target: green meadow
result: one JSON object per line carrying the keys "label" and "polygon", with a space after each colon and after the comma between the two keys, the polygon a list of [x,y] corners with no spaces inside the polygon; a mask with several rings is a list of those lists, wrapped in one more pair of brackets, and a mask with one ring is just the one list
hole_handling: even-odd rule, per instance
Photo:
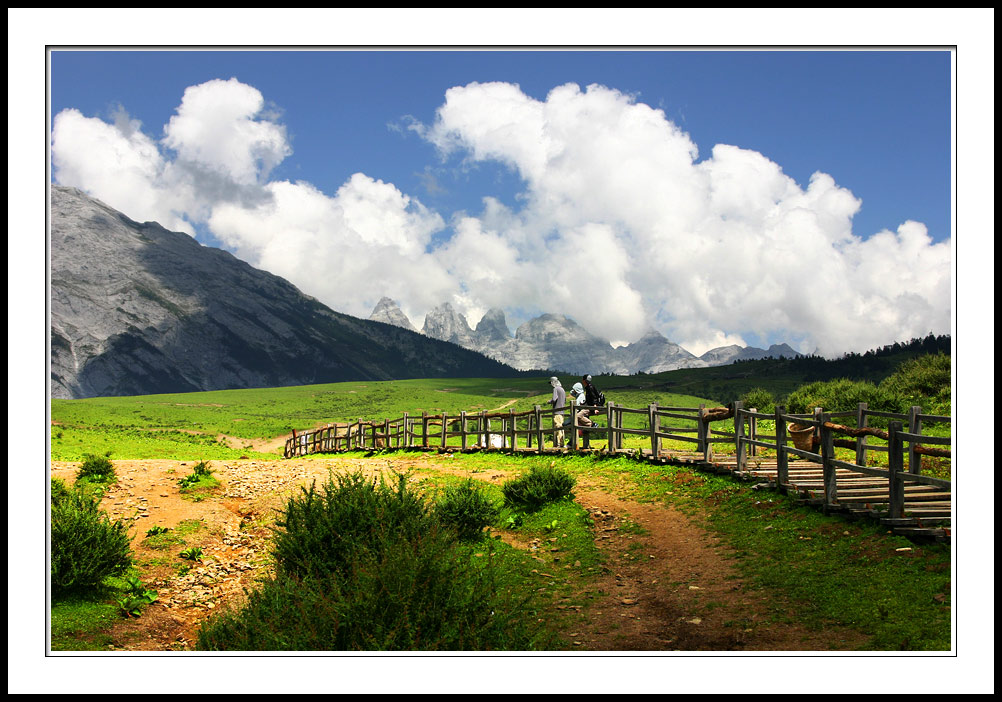
{"label": "green meadow", "polygon": [[[275,456],[251,450],[253,440],[270,439],[333,422],[396,419],[404,414],[415,415],[503,410],[528,411],[538,404],[546,408],[551,395],[548,377],[499,379],[432,379],[372,382],[354,382],[274,388],[51,401],[51,460],[78,461],[88,454],[109,454],[116,459],[218,460]],[[706,399],[649,389],[613,389],[611,385],[602,385],[610,402],[629,407],[644,408],[653,401],[662,406],[697,407]],[[628,424],[640,428],[647,419],[630,415]],[[561,376],[562,383],[568,391],[577,378]]]}

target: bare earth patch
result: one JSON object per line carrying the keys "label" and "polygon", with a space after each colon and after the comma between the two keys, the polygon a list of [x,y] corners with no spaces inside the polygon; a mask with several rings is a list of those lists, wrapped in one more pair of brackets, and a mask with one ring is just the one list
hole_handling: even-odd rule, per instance
{"label": "bare earth patch", "polygon": [[[202,622],[214,612],[244,603],[245,590],[270,573],[269,527],[290,493],[314,480],[324,481],[332,471],[361,470],[370,473],[423,469],[467,475],[499,485],[511,475],[498,469],[472,473],[435,454],[417,458],[211,461],[210,465],[221,486],[214,495],[196,503],[181,496],[176,480],[190,473],[195,462],[161,461],[113,461],[120,481],[107,494],[101,506],[115,517],[134,519],[133,546],[147,586],[158,591],[158,599],[137,619],[123,620],[112,634],[115,650],[152,651],[191,650]],[[744,583],[727,548],[687,516],[670,507],[626,500],[597,487],[579,483],[575,498],[594,518],[596,544],[605,556],[607,568],[581,585],[592,594],[591,603],[569,633],[576,651],[784,651],[856,650],[866,641],[865,635],[843,629],[812,630],[796,622],[796,611]],[[154,525],[184,532],[183,543],[152,549],[144,535]],[[50,475],[72,482],[79,464],[53,462]],[[202,548],[202,562],[185,561],[178,556],[181,549],[194,546]],[[410,479],[421,480],[419,471]]]}

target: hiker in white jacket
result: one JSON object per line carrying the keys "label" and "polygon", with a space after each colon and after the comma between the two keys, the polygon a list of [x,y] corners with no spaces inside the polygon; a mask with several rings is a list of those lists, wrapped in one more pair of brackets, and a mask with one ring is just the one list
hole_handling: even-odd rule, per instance
{"label": "hiker in white jacket", "polygon": [[[585,389],[579,381],[572,386],[572,394],[575,399],[575,406],[582,406],[586,405],[586,398]],[[591,427],[593,423],[589,416],[591,411],[585,409],[577,409],[575,414],[578,426],[587,427]],[[590,448],[589,441],[589,433],[586,431],[581,433],[582,439],[582,448]]]}

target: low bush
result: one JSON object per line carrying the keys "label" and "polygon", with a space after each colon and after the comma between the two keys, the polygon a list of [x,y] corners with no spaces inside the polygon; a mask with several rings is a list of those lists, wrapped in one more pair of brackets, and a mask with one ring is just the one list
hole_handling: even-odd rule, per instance
{"label": "low bush", "polygon": [[50,478],[50,502],[55,503],[63,499],[69,495],[70,491],[63,480],[56,478]]}
{"label": "low bush", "polygon": [[950,415],[951,401],[952,357],[944,353],[938,353],[917,357],[901,364],[895,373],[881,381],[879,388],[899,397],[902,405],[910,406],[921,405],[926,413],[935,414]]}
{"label": "low bush", "polygon": [[276,524],[274,544],[276,575],[251,594],[243,610],[221,613],[202,626],[196,646],[202,650],[520,650],[531,648],[538,629],[535,612],[525,597],[516,601],[510,593],[516,588],[504,585],[506,570],[495,566],[492,555],[477,559],[421,497],[409,490],[404,475],[392,486],[357,473],[332,478],[318,488],[315,484],[290,499]]}
{"label": "low bush", "polygon": [[750,409],[754,408],[763,413],[775,413],[776,400],[770,391],[760,387],[748,391],[740,398],[745,408]]}
{"label": "low bush", "polygon": [[812,412],[815,407],[820,407],[829,412],[855,411],[861,402],[867,403],[869,410],[889,412],[899,412],[903,411],[899,398],[894,394],[867,381],[855,381],[847,379],[838,379],[829,381],[821,381],[803,385],[788,396],[786,406],[787,412],[798,414]]}
{"label": "low bush", "polygon": [[551,502],[572,497],[576,479],[565,471],[552,464],[544,467],[532,466],[527,474],[521,477],[507,481],[502,486],[506,506],[534,511]]}
{"label": "low bush", "polygon": [[105,577],[122,573],[133,563],[126,523],[111,518],[98,507],[99,499],[81,490],[74,489],[68,491],[52,502],[50,525],[51,565],[51,587],[53,596],[96,589]]}
{"label": "low bush", "polygon": [[532,648],[536,627],[534,610],[522,601],[515,601],[497,585],[495,568],[474,565],[468,555],[458,550],[452,532],[437,527],[409,539],[395,541],[379,551],[360,554],[345,573],[306,578],[276,577],[250,596],[247,606],[239,612],[224,614],[210,621],[199,633],[197,645],[200,650],[358,651],[391,651],[524,650]]}
{"label": "low bush", "polygon": [[319,489],[313,484],[288,500],[286,508],[277,518],[273,546],[278,569],[281,573],[302,578],[345,572],[359,552],[380,552],[388,543],[399,540],[410,541],[429,529],[434,519],[424,500],[406,487],[406,476],[398,475],[397,485],[391,488],[385,481],[367,478],[361,472],[329,478]]}
{"label": "low bush", "polygon": [[493,524],[498,517],[499,511],[483,489],[471,477],[460,484],[448,487],[435,504],[435,513],[443,523],[455,529],[461,540],[475,540],[481,538],[485,528]]}
{"label": "low bush", "polygon": [[92,454],[88,454],[82,463],[77,475],[77,480],[82,480],[97,483],[114,483],[117,478],[112,462],[105,456],[97,456]]}

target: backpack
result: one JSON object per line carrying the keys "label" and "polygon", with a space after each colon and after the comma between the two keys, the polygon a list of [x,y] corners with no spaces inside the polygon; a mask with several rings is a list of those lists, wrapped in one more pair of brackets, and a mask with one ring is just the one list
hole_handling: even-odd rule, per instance
{"label": "backpack", "polygon": [[603,392],[592,384],[588,388],[593,391],[586,394],[591,397],[593,401],[588,403],[594,406],[606,406],[606,398]]}

